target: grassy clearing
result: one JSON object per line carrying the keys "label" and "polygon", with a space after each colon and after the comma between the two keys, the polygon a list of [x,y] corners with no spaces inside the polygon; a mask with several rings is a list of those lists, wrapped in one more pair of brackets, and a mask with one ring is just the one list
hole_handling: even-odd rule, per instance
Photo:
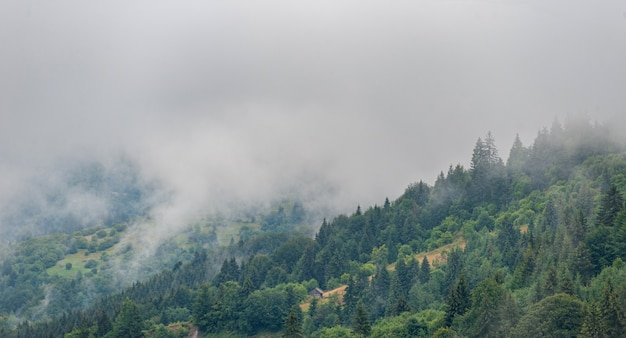
{"label": "grassy clearing", "polygon": [[466,246],[466,241],[462,238],[458,238],[453,242],[445,245],[431,251],[419,253],[413,256],[421,263],[424,257],[427,257],[428,261],[431,266],[435,266],[440,264],[445,263],[447,257],[447,253],[455,249],[459,249],[464,250]]}
{"label": "grassy clearing", "polygon": [[[418,253],[413,256],[417,261],[421,263],[424,257],[427,257],[429,263],[432,267],[446,262],[447,254],[454,249],[460,248],[461,250],[465,249],[467,243],[463,238],[459,237],[453,242],[442,246],[436,249],[430,251]],[[395,271],[395,263],[388,265],[388,270]]]}
{"label": "grassy clearing", "polygon": [[[435,266],[439,264],[445,263],[448,251],[449,252],[454,249],[459,248],[463,250],[466,246],[466,241],[462,238],[457,238],[454,242],[443,246],[431,251],[419,253],[414,255],[414,258],[420,262],[420,263],[426,256],[431,266]],[[338,297],[339,301],[342,303],[347,285],[341,285],[340,287],[324,292],[324,298],[320,299],[320,303],[326,302],[333,297]],[[310,305],[311,297],[305,302],[300,304],[302,311],[308,311]],[[386,268],[391,271],[395,271],[395,264],[391,264]]]}
{"label": "grassy clearing", "polygon": [[[86,250],[79,250],[77,253],[68,255],[64,258],[56,263],[55,265],[47,270],[48,275],[53,276],[57,276],[69,278],[75,278],[79,271],[84,274],[92,270],[84,267],[86,262],[91,259],[95,260],[100,263],[100,261],[102,254],[101,252],[88,254]],[[66,269],[66,264],[69,263],[73,266],[70,270]]]}
{"label": "grassy clearing", "polygon": [[528,229],[529,225],[524,225],[520,226],[520,231],[522,234],[526,234],[528,231]]}
{"label": "grassy clearing", "polygon": [[230,244],[231,238],[236,242],[238,242],[240,238],[240,234],[241,230],[247,228],[255,232],[260,230],[260,224],[254,223],[234,222],[226,226],[216,226],[215,230],[216,232],[218,244],[220,246],[227,246]]}
{"label": "grassy clearing", "polygon": [[[323,298],[319,299],[319,304],[327,303],[331,299],[338,299],[340,303],[343,303],[343,299],[347,286],[348,285],[342,285],[334,289],[328,291],[324,291],[324,295]],[[309,297],[306,302],[300,304],[300,307],[303,312],[308,312],[312,298],[313,297]]]}

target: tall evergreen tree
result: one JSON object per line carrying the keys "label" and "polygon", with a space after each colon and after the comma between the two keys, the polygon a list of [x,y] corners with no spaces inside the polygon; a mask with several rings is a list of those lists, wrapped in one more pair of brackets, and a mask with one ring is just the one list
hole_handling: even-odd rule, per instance
{"label": "tall evergreen tree", "polygon": [[453,320],[455,316],[459,315],[463,315],[469,309],[471,305],[471,297],[469,287],[465,275],[465,273],[461,273],[458,283],[456,285],[452,286],[449,295],[447,299],[446,313],[445,322],[447,326],[451,326]]}
{"label": "tall evergreen tree", "polygon": [[621,194],[615,185],[612,185],[602,198],[600,206],[597,217],[600,224],[606,226],[613,226],[615,218],[619,212],[624,206],[624,200]]}
{"label": "tall evergreen tree", "polygon": [[462,270],[463,270],[462,251],[458,249],[453,249],[448,255],[446,267],[445,272],[445,277],[443,282],[441,286],[443,295],[447,296],[450,290],[450,287],[456,282],[460,275]]}
{"label": "tall evergreen tree", "polygon": [[296,309],[297,305],[292,307],[288,316],[286,319],[285,324],[283,336],[285,338],[298,338],[303,337],[302,325]]}
{"label": "tall evergreen tree", "polygon": [[430,279],[430,265],[428,260],[426,256],[425,255],[420,266],[419,277],[418,276],[419,281],[423,284],[427,283]]}
{"label": "tall evergreen tree", "polygon": [[109,317],[105,311],[101,310],[98,314],[96,318],[96,330],[94,334],[96,338],[103,337],[110,331],[114,328],[111,321]]}
{"label": "tall evergreen tree", "polygon": [[398,296],[407,297],[410,289],[412,285],[411,284],[412,277],[410,273],[409,267],[405,262],[403,258],[399,258],[396,264],[396,273],[398,284]]}
{"label": "tall evergreen tree", "polygon": [[624,327],[624,315],[617,300],[617,293],[614,288],[612,280],[610,278],[606,280],[600,304],[603,328],[608,337],[623,337],[625,332]]}
{"label": "tall evergreen tree", "polygon": [[524,147],[518,133],[516,136],[508,157],[506,165],[508,170],[512,172],[518,172],[522,170],[524,166],[528,159],[529,152],[527,148]]}
{"label": "tall evergreen tree", "polygon": [[505,174],[504,169],[504,164],[498,154],[497,148],[495,145],[495,140],[489,131],[484,141],[480,137],[477,141],[473,151],[470,168],[470,174],[471,178],[470,191],[471,200],[475,204],[487,202],[497,202],[497,197],[503,193],[493,188],[504,188],[501,184]]}
{"label": "tall evergreen tree", "polygon": [[462,272],[459,278],[459,280],[456,286],[456,294],[458,298],[458,305],[459,305],[457,313],[459,315],[463,315],[471,306],[471,296],[468,282],[467,281],[466,276],[464,272]]}
{"label": "tall evergreen tree", "polygon": [[349,324],[352,317],[356,308],[358,302],[360,302],[361,296],[363,290],[359,286],[357,282],[354,278],[350,278],[347,285],[343,299],[344,301],[343,313],[344,323]]}
{"label": "tall evergreen tree", "polygon": [[546,276],[544,280],[542,291],[542,298],[545,297],[550,296],[556,293],[558,284],[557,273],[556,268],[554,264],[551,264],[548,269]]}
{"label": "tall evergreen tree", "polygon": [[352,328],[354,332],[357,337],[366,337],[370,335],[371,331],[371,325],[369,320],[369,316],[362,302],[358,301],[356,309],[353,319],[352,324]]}
{"label": "tall evergreen tree", "polygon": [[411,311],[411,308],[404,296],[401,295],[397,300],[395,305],[393,311],[392,315],[395,316],[401,315],[402,313]]}
{"label": "tall evergreen tree", "polygon": [[594,303],[587,306],[586,314],[582,326],[581,331],[580,338],[601,338],[606,337],[606,333],[603,325],[602,318],[602,312],[598,304]]}
{"label": "tall evergreen tree", "polygon": [[[502,337],[507,335],[503,332],[505,319],[503,315],[503,307],[510,305],[506,303],[506,291],[495,280],[490,278],[478,284],[472,293],[472,306],[467,315],[468,323],[469,327],[467,329],[468,336],[475,337]],[[513,309],[505,309],[506,312],[516,311]]]}
{"label": "tall evergreen tree", "polygon": [[142,320],[137,305],[127,297],[123,303],[122,303],[120,312],[116,318],[113,327],[114,336],[119,337],[138,338],[142,337]]}
{"label": "tall evergreen tree", "polygon": [[572,235],[572,240],[573,244],[577,247],[579,243],[583,242],[587,233],[587,221],[582,210],[579,210],[574,218],[571,231]]}

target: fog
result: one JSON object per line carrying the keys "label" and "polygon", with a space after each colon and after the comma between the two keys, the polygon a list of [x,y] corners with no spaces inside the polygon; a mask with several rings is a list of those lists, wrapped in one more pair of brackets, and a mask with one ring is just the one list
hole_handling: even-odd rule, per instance
{"label": "fog", "polygon": [[[311,2],[95,1],[3,1],[0,10],[0,203],[8,204],[27,189],[36,189],[33,179],[65,159],[78,158],[108,163],[122,155],[136,162],[145,181],[158,181],[169,200],[153,210],[153,216],[167,226],[179,226],[201,212],[295,195],[324,210],[347,211],[398,197],[409,183],[422,180],[430,183],[451,164],[468,165],[476,139],[491,131],[505,158],[517,132],[528,146],[541,128],[572,115],[584,115],[591,121],[608,121],[626,115],[626,4],[621,1],[484,1]],[[100,202],[87,198],[74,207],[98,209]]]}

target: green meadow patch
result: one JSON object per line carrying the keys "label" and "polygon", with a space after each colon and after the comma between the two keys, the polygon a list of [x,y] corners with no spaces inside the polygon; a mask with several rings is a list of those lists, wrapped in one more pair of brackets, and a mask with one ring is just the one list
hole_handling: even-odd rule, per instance
{"label": "green meadow patch", "polygon": [[58,261],[55,265],[47,270],[47,274],[51,276],[59,276],[69,278],[73,278],[77,276],[78,272],[85,274],[92,271],[95,267],[86,267],[94,264],[89,262],[90,260],[94,260],[98,266],[101,262],[102,252],[88,254],[86,250],[80,250],[74,254],[66,255],[63,259]]}

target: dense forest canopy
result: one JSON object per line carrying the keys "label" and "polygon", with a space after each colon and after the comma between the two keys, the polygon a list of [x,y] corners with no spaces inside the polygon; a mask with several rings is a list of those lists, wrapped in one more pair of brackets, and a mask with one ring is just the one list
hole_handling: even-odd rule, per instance
{"label": "dense forest canopy", "polygon": [[[468,168],[455,164],[439,174],[433,185],[420,181],[408,185],[402,196],[371,206],[356,206],[353,214],[329,215],[314,233],[307,226],[306,202],[286,199],[268,209],[243,212],[236,219],[204,218],[160,245],[155,251],[155,260],[141,260],[144,277],[126,288],[122,282],[113,280],[112,269],[130,267],[139,245],[130,245],[128,221],[143,215],[123,209],[108,221],[78,230],[74,228],[44,236],[32,236],[12,244],[12,251],[5,254],[0,272],[0,335],[8,337],[184,337],[197,330],[205,336],[281,335],[288,337],[507,337],[546,336],[563,337],[616,337],[626,335],[626,204],[626,149],[604,125],[571,119],[540,131],[530,147],[516,138],[505,162],[499,154],[491,132],[477,139]],[[76,185],[88,187],[99,184],[109,190],[115,180],[104,174]],[[309,295],[315,289],[323,294]],[[131,201],[126,206],[140,205]]]}

